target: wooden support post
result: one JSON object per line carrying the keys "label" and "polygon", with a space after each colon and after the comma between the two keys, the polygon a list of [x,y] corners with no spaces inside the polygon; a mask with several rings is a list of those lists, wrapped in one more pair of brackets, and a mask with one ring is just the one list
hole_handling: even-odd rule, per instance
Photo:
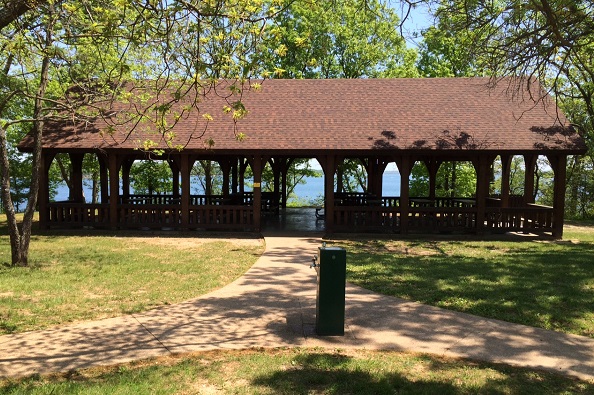
{"label": "wooden support post", "polygon": [[477,174],[476,193],[476,206],[477,210],[476,227],[477,234],[483,234],[484,232],[486,215],[486,200],[488,196],[489,182],[489,166],[490,168],[489,157],[481,156],[473,162]]}
{"label": "wooden support post", "polygon": [[100,171],[100,200],[101,204],[106,204],[109,200],[109,189],[108,166],[108,161],[107,157],[103,154],[97,154],[97,158],[99,163]]}
{"label": "wooden support post", "polygon": [[220,167],[222,172],[223,177],[222,184],[222,196],[225,197],[229,197],[230,191],[230,181],[231,163],[229,159],[225,158],[218,161]]}
{"label": "wooden support post", "polygon": [[294,159],[290,158],[288,158],[283,161],[283,164],[281,172],[281,191],[282,209],[286,209],[287,205],[287,201],[288,197],[287,192],[287,177],[289,169],[293,163]]}
{"label": "wooden support post", "polygon": [[502,170],[501,187],[501,206],[505,208],[509,207],[510,189],[510,177],[511,171],[512,155],[501,155]]}
{"label": "wooden support post", "polygon": [[409,228],[409,192],[410,188],[409,181],[411,171],[413,163],[408,156],[403,156],[405,157],[395,158],[394,160],[399,170],[401,179],[399,209],[400,207],[400,234],[408,234]]}
{"label": "wooden support post", "polygon": [[190,213],[190,198],[191,176],[191,172],[192,164],[190,163],[189,154],[182,154],[181,157],[180,167],[181,179],[181,226],[182,230],[188,230],[190,225],[189,221]]}
{"label": "wooden support post", "polygon": [[439,160],[432,159],[430,160],[425,160],[424,163],[428,171],[429,175],[429,199],[436,199],[436,190],[437,184],[436,186],[437,173],[440,167],[443,162]]}
{"label": "wooden support post", "polygon": [[231,168],[231,192],[234,194],[238,192],[238,175],[239,177],[238,170],[238,159],[236,158],[232,161]]}
{"label": "wooden support post", "polygon": [[261,231],[262,198],[262,194],[261,187],[262,177],[263,161],[261,155],[255,155],[253,159],[252,166],[252,170],[254,178],[253,189],[253,201],[254,223],[254,230],[257,232]]}
{"label": "wooden support post", "polygon": [[552,225],[553,229],[552,234],[554,238],[561,239],[563,236],[564,214],[565,204],[566,180],[566,175],[567,157],[563,155],[557,156],[548,156],[549,162],[551,163],[554,173],[554,185],[553,208],[553,223]]}
{"label": "wooden support post", "polygon": [[278,214],[279,209],[281,205],[281,198],[282,200],[281,193],[281,176],[285,161],[285,158],[281,158],[275,157],[277,158],[271,158],[268,162],[272,168],[273,174],[273,198],[274,202],[273,203],[276,207],[276,214]]}
{"label": "wooden support post", "polygon": [[243,159],[240,159],[239,174],[239,193],[243,194],[245,191],[245,172],[247,167],[249,163],[245,158],[241,158]]}
{"label": "wooden support post", "polygon": [[111,229],[115,230],[118,226],[119,214],[118,210],[119,202],[119,170],[121,166],[120,160],[116,153],[111,153],[108,155],[109,167],[110,191],[109,201],[110,205],[109,217],[110,215],[110,225]]}
{"label": "wooden support post", "polygon": [[[129,197],[130,193],[130,171],[132,166],[134,162],[134,159],[126,159],[122,161],[117,161],[122,163],[118,165],[122,171],[122,195],[125,197]],[[111,179],[111,173],[110,175],[110,181]],[[111,188],[110,191],[111,193]]]}
{"label": "wooden support post", "polygon": [[383,174],[389,162],[381,158],[369,158],[369,167],[368,171],[369,179],[369,188],[368,192],[378,197],[382,197],[383,181]]}
{"label": "wooden support post", "polygon": [[525,165],[525,172],[524,195],[524,204],[534,203],[534,186],[535,188],[534,179],[537,159],[537,155],[524,155]]}
{"label": "wooden support post", "polygon": [[70,200],[77,203],[84,203],[85,201],[83,190],[83,180],[82,165],[84,157],[84,154],[74,153],[70,153],[69,156],[71,164],[71,170],[72,172],[70,178],[71,183]]}
{"label": "wooden support post", "polygon": [[337,158],[331,154],[318,159],[324,172],[324,190],[325,204],[324,208],[325,220],[325,229],[327,233],[334,233],[335,217],[334,181],[334,177],[337,167]]}
{"label": "wooden support post", "polygon": [[178,198],[180,197],[180,169],[181,165],[175,160],[178,158],[173,158],[167,161],[168,164],[172,173],[172,193],[173,197]]}

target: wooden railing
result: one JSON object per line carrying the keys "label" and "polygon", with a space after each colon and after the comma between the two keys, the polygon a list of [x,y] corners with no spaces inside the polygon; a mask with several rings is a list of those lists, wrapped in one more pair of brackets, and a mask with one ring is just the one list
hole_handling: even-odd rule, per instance
{"label": "wooden railing", "polygon": [[82,227],[86,226],[93,227],[107,227],[109,224],[109,204],[89,204],[65,202],[50,203],[47,207],[47,220],[49,225],[61,227]]}
{"label": "wooden railing", "polygon": [[[141,204],[136,203],[118,204],[117,227],[125,229],[169,229],[173,230],[182,228],[182,212],[179,204]],[[192,229],[203,228],[211,229],[252,230],[254,223],[254,209],[250,206],[216,205],[196,205],[190,206],[188,216],[188,228]],[[85,227],[106,228],[110,227],[110,204],[88,204],[64,202],[56,202],[48,204],[47,213],[47,222],[44,226],[53,227],[59,227],[78,228]]]}
{"label": "wooden railing", "polygon": [[409,230],[430,231],[458,231],[472,229],[476,227],[476,223],[477,213],[476,208],[470,207],[409,207],[408,226]]}
{"label": "wooden railing", "polygon": [[552,207],[533,204],[529,204],[525,207],[511,207],[507,208],[495,207],[487,207],[485,222],[485,226],[493,231],[544,232],[553,232],[553,214],[554,212]]}
{"label": "wooden railing", "polygon": [[334,224],[337,231],[353,232],[354,231],[388,231],[393,230],[399,226],[400,209],[396,207],[366,206],[336,206],[334,213]]}
{"label": "wooden railing", "polygon": [[138,194],[133,195],[125,196],[120,197],[119,203],[122,204],[147,205],[163,205],[180,204],[181,200],[179,196],[169,195],[156,195]]}
{"label": "wooden railing", "polygon": [[147,204],[143,205],[137,204],[122,204],[118,206],[118,227],[130,229],[142,228],[157,229],[167,228],[174,229],[179,229],[181,222],[181,211],[179,205],[167,205]]}
{"label": "wooden railing", "polygon": [[[477,208],[472,199],[446,198],[431,199],[421,198],[411,198],[411,203],[408,209],[407,226],[410,231],[464,231],[481,229],[488,232],[504,232],[513,231],[542,233],[553,231],[553,208],[535,204],[529,204],[523,207],[501,208],[496,199],[489,200],[485,209],[485,217],[479,221]],[[121,228],[180,229],[184,226],[193,229],[225,229],[248,230],[254,227],[254,211],[252,206],[231,204],[225,204],[215,196],[209,201],[213,204],[200,205],[191,203],[187,217],[187,222],[183,223],[181,205],[176,201],[170,199],[171,204],[140,204],[140,197],[135,197],[135,201],[118,205],[116,225]],[[393,197],[384,197],[377,201],[368,199],[368,205],[360,206],[335,206],[334,216],[335,231],[399,231],[401,226],[401,210],[399,198]],[[87,227],[106,228],[111,226],[109,204],[90,204],[66,202],[54,202],[47,205],[47,222],[43,225],[51,227]],[[164,202],[168,201],[159,197],[155,201]],[[199,198],[192,202],[201,202]]]}
{"label": "wooden railing", "polygon": [[[438,198],[434,199],[420,198],[411,198],[408,210],[407,226],[410,231],[432,232],[447,231],[476,231],[478,227],[478,212],[475,200],[470,198]],[[521,207],[515,207],[503,208],[499,207],[497,199],[490,199],[485,210],[484,231],[491,232],[507,232],[511,231],[532,232],[553,232],[553,207],[531,204]],[[398,206],[339,206],[335,207],[334,225],[336,230],[348,232],[357,231],[399,231],[401,223],[401,209],[398,201]]]}
{"label": "wooden railing", "polygon": [[194,206],[190,207],[189,220],[189,228],[216,229],[224,229],[249,230],[253,228],[254,222],[254,209],[250,206],[217,205],[213,206]]}

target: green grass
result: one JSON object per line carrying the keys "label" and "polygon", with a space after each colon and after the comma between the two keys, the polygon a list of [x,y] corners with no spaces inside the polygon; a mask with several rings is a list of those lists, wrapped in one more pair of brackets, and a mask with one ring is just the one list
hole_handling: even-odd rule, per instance
{"label": "green grass", "polygon": [[[216,394],[382,394],[387,393],[410,394],[594,394],[594,384],[542,371],[411,353],[306,349],[225,351],[173,356],[108,367],[75,371],[64,374],[0,381],[0,394]],[[380,292],[479,315],[590,336],[594,325],[592,306],[594,299],[594,227],[567,226],[564,241],[457,240],[452,238],[391,240],[364,239],[339,241],[349,249],[348,260],[349,281]],[[36,234],[31,247],[31,268],[0,267],[0,332],[15,332],[139,311],[193,297],[228,283],[243,273],[261,254],[263,247],[257,239],[226,241],[199,238],[198,234],[62,233]],[[9,262],[9,251],[7,236],[0,236],[0,262]]]}
{"label": "green grass", "polygon": [[29,267],[9,267],[10,249],[8,236],[0,234],[0,334],[12,333],[45,328],[83,320],[91,320],[139,312],[159,306],[180,302],[204,294],[221,287],[242,275],[257,259],[264,249],[261,240],[244,235],[244,238],[225,240],[225,235],[208,234],[222,239],[202,239],[198,233],[164,233],[156,234],[120,232],[115,235],[102,232],[61,234],[53,232],[46,235],[34,235],[31,242]]}
{"label": "green grass", "polygon": [[591,394],[594,390],[594,384],[545,372],[501,365],[398,352],[344,351],[331,352],[314,349],[222,351],[162,358],[105,368],[77,371],[61,375],[0,382],[0,394],[247,394],[500,394]]}
{"label": "green grass", "polygon": [[338,240],[348,251],[347,278],[349,282],[377,292],[466,313],[594,338],[594,226],[570,226],[566,227],[564,241],[523,240],[519,238],[481,240],[474,236],[461,239],[437,236],[396,240],[363,238],[356,240]]}

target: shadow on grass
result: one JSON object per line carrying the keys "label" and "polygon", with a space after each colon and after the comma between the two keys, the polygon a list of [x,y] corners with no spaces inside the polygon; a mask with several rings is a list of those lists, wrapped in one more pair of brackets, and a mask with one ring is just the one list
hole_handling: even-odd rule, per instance
{"label": "shadow on grass", "polygon": [[486,317],[538,327],[594,337],[594,313],[591,308],[594,297],[594,244],[558,242],[551,243],[482,241],[464,242],[453,240],[440,242],[408,240],[395,251],[382,247],[383,242],[356,242],[349,247],[348,269],[348,281],[379,293],[414,300],[419,302]]}
{"label": "shadow on grass", "polygon": [[308,394],[313,393],[336,394],[386,394],[390,393],[407,394],[463,394],[486,393],[527,393],[554,394],[568,392],[574,393],[587,393],[592,387],[574,380],[546,373],[501,365],[487,364],[476,364],[472,362],[459,360],[446,362],[426,356],[403,358],[399,361],[382,361],[380,357],[371,361],[366,359],[326,353],[314,354],[308,353],[296,357],[294,368],[276,371],[256,377],[251,382],[255,385],[267,387],[279,394]]}

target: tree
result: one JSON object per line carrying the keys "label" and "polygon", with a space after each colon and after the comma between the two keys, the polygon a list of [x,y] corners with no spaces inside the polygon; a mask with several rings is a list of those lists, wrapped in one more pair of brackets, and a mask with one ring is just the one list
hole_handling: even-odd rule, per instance
{"label": "tree", "polygon": [[[474,196],[476,189],[476,174],[473,164],[466,162],[445,162],[440,165],[436,175],[436,188],[435,192],[437,197],[467,197]],[[424,163],[416,162],[411,171],[410,191],[410,195],[421,197],[429,196],[429,172]]]}
{"label": "tree", "polygon": [[417,65],[420,75],[424,77],[469,77],[482,74],[482,69],[480,65],[480,59],[474,56],[469,51],[469,47],[468,43],[473,41],[473,35],[471,31],[461,32],[453,32],[450,26],[449,20],[443,20],[439,19],[437,26],[432,26],[425,30],[422,34],[423,39],[419,47],[419,54]]}
{"label": "tree", "polygon": [[205,160],[199,160],[193,167],[191,173],[192,176],[197,177],[204,195],[213,195],[222,193],[223,173],[219,163],[215,161]]}
{"label": "tree", "polygon": [[150,194],[148,195],[171,193],[173,189],[172,174],[170,167],[166,161],[149,160],[135,161],[130,170],[130,174],[133,181],[131,186],[136,194]]}
{"label": "tree", "polygon": [[[500,0],[492,2],[471,2],[459,0],[443,0],[437,13],[440,20],[449,20],[452,34],[457,35],[472,32],[473,39],[466,44],[470,55],[482,60],[485,68],[495,81],[502,76],[516,76],[511,92],[521,84],[531,85],[537,80],[550,91],[573,123],[577,125],[591,147],[594,133],[594,5],[591,0]],[[592,168],[592,159],[570,159],[570,169],[568,181],[568,213],[581,212],[585,215],[586,202],[578,202],[578,196],[592,196],[585,172]]]}
{"label": "tree", "polygon": [[[184,114],[172,114],[175,119],[198,109],[201,98],[220,77],[237,81],[229,86],[230,93],[236,93],[251,86],[247,82],[252,75],[265,75],[253,55],[260,51],[268,19],[282,9],[283,1],[240,0],[203,2],[196,0],[159,1],[139,0],[106,0],[20,1],[6,0],[0,6],[0,144],[0,166],[2,170],[2,198],[6,211],[11,242],[12,264],[27,265],[33,213],[35,209],[41,164],[41,140],[45,122],[62,118],[85,120],[91,117],[104,117],[112,100],[138,100],[137,106],[122,118],[117,117],[113,122],[150,123],[155,132],[155,141],[172,141],[175,122],[168,123],[172,103],[186,97],[191,103],[184,108]],[[22,223],[17,225],[10,189],[11,170],[8,151],[7,130],[24,123],[32,124],[30,136],[33,142],[31,177],[29,196]],[[133,99],[124,82],[133,78],[151,93]],[[240,101],[230,103],[234,122],[246,114]],[[18,118],[9,110],[23,102],[28,103],[31,109]],[[138,143],[141,149],[153,149],[152,139]],[[202,134],[198,131],[192,138],[200,138]]]}
{"label": "tree", "polygon": [[416,51],[407,49],[403,38],[399,33],[399,19],[394,9],[378,0],[346,0],[340,1],[330,0],[294,1],[275,17],[276,26],[270,32],[273,43],[268,51],[263,52],[262,57],[269,70],[277,70],[276,75],[285,78],[343,78],[417,76],[414,64]]}

